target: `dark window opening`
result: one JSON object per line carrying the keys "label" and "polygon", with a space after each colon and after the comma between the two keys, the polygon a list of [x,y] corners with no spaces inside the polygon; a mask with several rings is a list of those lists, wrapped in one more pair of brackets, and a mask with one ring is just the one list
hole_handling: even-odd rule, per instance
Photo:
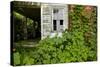
{"label": "dark window opening", "polygon": [[55,25],[57,24],[55,19],[54,21],[53,19],[53,30],[56,30],[57,26]]}
{"label": "dark window opening", "polygon": [[63,20],[60,20],[60,25],[63,25]]}

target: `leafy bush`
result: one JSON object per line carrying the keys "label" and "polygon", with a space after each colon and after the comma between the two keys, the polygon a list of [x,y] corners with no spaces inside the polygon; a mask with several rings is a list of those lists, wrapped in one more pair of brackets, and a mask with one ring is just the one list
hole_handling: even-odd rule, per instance
{"label": "leafy bush", "polygon": [[13,57],[14,55],[14,65],[19,65],[20,63],[20,55],[17,51],[16,53],[14,53]]}
{"label": "leafy bush", "polygon": [[[36,52],[38,55],[35,60],[39,60],[38,63],[40,64],[44,64],[59,63],[70,62],[74,62],[89,61],[86,59],[88,59],[90,51],[91,52],[89,48],[88,47],[84,45],[84,38],[80,37],[82,36],[76,35],[77,34],[71,35],[74,33],[64,33],[64,38],[57,37],[51,38],[49,38],[49,37],[40,42],[40,46],[38,48],[37,52]],[[79,34],[81,34],[80,31]]]}

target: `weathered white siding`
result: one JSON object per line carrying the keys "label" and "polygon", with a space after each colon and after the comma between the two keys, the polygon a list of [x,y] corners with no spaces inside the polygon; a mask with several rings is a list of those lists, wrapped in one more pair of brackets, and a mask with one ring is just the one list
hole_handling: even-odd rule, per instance
{"label": "weathered white siding", "polygon": [[51,6],[48,4],[42,4],[41,7],[41,37],[42,39],[49,35],[51,31],[52,25],[51,27],[52,17],[52,13]]}

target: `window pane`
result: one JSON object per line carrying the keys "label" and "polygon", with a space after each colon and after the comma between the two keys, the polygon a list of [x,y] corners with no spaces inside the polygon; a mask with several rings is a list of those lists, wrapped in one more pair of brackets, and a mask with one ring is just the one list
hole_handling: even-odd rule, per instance
{"label": "window pane", "polygon": [[53,20],[53,30],[56,30],[56,20]]}
{"label": "window pane", "polygon": [[56,30],[56,26],[52,27],[55,29],[53,30]]}
{"label": "window pane", "polygon": [[56,20],[53,20],[53,25],[56,25]]}
{"label": "window pane", "polygon": [[63,20],[60,20],[60,25],[63,25]]}
{"label": "window pane", "polygon": [[53,12],[54,13],[58,13],[59,10],[58,9],[54,9]]}

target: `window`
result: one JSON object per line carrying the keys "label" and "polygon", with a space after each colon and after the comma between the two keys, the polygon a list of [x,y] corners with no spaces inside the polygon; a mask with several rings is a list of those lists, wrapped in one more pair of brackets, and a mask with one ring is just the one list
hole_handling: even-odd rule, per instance
{"label": "window", "polygon": [[57,29],[57,25],[56,20],[53,20],[53,30],[57,30],[56,27]]}
{"label": "window", "polygon": [[60,20],[60,25],[63,25],[63,20]]}

